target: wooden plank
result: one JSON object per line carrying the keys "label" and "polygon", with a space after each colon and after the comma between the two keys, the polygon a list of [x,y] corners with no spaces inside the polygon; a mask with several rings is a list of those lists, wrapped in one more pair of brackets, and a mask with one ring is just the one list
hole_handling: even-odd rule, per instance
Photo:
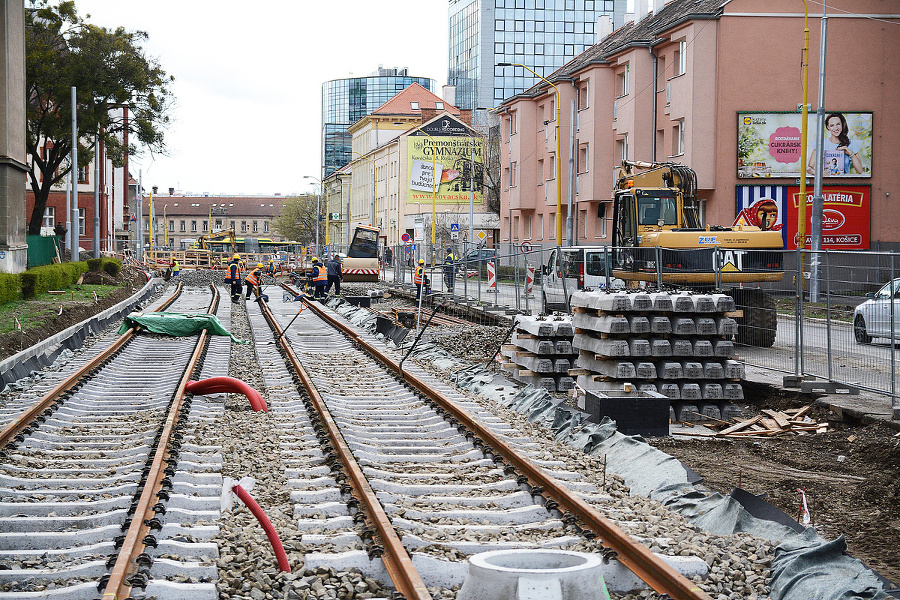
{"label": "wooden plank", "polygon": [[520,366],[514,363],[502,363],[500,368],[507,370],[511,370],[518,369],[519,367]]}
{"label": "wooden plank", "polygon": [[750,430],[752,431],[735,431],[725,434],[723,432],[719,432],[718,436],[723,437],[741,437],[753,435],[760,435],[764,436],[778,434],[784,432],[779,428],[761,431]]}
{"label": "wooden plank", "polygon": [[811,404],[809,404],[800,409],[797,410],[793,415],[794,418],[798,418],[805,415],[814,406]]}
{"label": "wooden plank", "polygon": [[504,344],[500,347],[502,351],[518,351],[520,347],[513,344]]}
{"label": "wooden plank", "polygon": [[728,434],[745,429],[746,428],[759,422],[762,418],[762,415],[751,418],[753,419],[746,420],[727,428],[719,432],[719,435],[723,435]]}
{"label": "wooden plank", "polygon": [[541,375],[533,371],[525,369],[523,369],[518,371],[518,376],[523,377],[538,377]]}
{"label": "wooden plank", "polygon": [[783,429],[775,420],[770,418],[765,417],[761,419],[760,424],[768,430],[778,430]]}
{"label": "wooden plank", "polygon": [[568,375],[571,376],[588,375],[592,375],[593,372],[587,369],[577,368],[568,369]]}
{"label": "wooden plank", "polygon": [[515,335],[517,339],[539,339],[538,336],[532,334],[521,332],[517,330]]}
{"label": "wooden plank", "polygon": [[788,416],[781,412],[769,409],[764,409],[760,412],[770,416],[782,429],[786,429],[790,427]]}
{"label": "wooden plank", "polygon": [[736,318],[740,318],[744,316],[744,311],[742,310],[734,310],[736,311],[732,311],[724,312],[723,315],[727,317]]}

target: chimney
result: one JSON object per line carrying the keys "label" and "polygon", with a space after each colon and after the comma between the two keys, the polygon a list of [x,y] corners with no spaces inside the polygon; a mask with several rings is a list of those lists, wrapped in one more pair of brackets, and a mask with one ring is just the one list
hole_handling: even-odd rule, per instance
{"label": "chimney", "polygon": [[455,97],[456,89],[456,85],[444,85],[442,88],[442,98],[444,102],[451,105],[456,106]]}
{"label": "chimney", "polygon": [[635,0],[636,17],[635,21],[638,22],[646,16],[648,12],[648,0]]}
{"label": "chimney", "polygon": [[158,192],[158,186],[152,186],[152,192],[155,196]]}
{"label": "chimney", "polygon": [[175,188],[174,187],[170,187],[169,189],[168,187],[168,192],[170,196],[174,195]]}
{"label": "chimney", "polygon": [[613,23],[610,15],[605,14],[598,17],[597,24],[597,43],[601,42],[606,37],[612,33],[613,29]]}

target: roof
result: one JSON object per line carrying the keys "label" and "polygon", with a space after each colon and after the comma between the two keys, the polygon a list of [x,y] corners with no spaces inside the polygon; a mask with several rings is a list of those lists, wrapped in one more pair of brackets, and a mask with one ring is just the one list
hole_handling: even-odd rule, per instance
{"label": "roof", "polygon": [[[616,55],[632,47],[649,47],[663,41],[662,33],[686,21],[694,19],[713,19],[721,17],[724,5],[731,0],[672,0],[656,13],[650,13],[638,22],[630,22],[616,30],[545,78],[551,82],[570,77],[591,64],[607,63]],[[502,106],[517,98],[538,96],[544,92],[546,84],[541,81],[523,92],[504,100]]]}
{"label": "roof", "polygon": [[[201,196],[155,195],[153,199],[155,212],[157,217],[162,217],[164,213],[170,216],[188,216],[207,217],[212,211],[213,217],[222,217],[223,208],[227,218],[232,217],[252,217],[269,218],[280,213],[282,207],[289,197],[285,196]],[[142,205],[144,215],[149,214],[149,196],[145,196]]]}
{"label": "roof", "polygon": [[[375,115],[406,115],[415,116],[420,115],[422,109],[445,110],[454,115],[460,115],[460,108],[446,102],[441,98],[417,83],[413,83],[387,101],[370,114]],[[437,103],[441,103],[440,108]]]}

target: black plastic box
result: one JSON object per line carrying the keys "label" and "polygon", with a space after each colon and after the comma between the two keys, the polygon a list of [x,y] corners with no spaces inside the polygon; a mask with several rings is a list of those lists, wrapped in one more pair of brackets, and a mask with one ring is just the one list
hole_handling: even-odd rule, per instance
{"label": "black plastic box", "polygon": [[599,423],[603,417],[608,417],[616,422],[617,431],[626,435],[640,435],[646,437],[663,437],[669,435],[670,399],[662,394],[647,392],[595,392],[587,391],[585,397],[585,411],[590,422]]}

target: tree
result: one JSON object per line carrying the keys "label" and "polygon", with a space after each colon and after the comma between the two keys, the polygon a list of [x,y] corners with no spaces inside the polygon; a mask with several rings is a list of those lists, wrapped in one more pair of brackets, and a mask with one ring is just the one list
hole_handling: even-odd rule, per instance
{"label": "tree", "polygon": [[[315,195],[303,195],[286,199],[280,214],[273,221],[273,227],[277,233],[290,240],[299,242],[305,245],[316,243],[316,225],[319,206],[319,198]],[[320,228],[320,237],[324,235],[324,231]]]}
{"label": "tree", "polygon": [[[70,159],[73,142],[71,128],[71,87],[77,88],[78,167],[83,168],[91,162],[93,155],[91,147],[97,137],[115,166],[123,167],[125,154],[139,155],[135,140],[152,154],[165,154],[163,131],[168,124],[172,97],[167,86],[174,79],[165,73],[156,60],[146,56],[140,45],[149,36],[141,31],[130,32],[121,27],[112,30],[90,24],[79,18],[73,1],[64,1],[51,7],[46,0],[37,0],[35,9],[26,12],[26,150],[30,158],[29,180],[35,199],[34,209],[29,219],[28,234],[39,234],[44,211],[51,188],[71,171]],[[129,142],[127,146],[122,141],[127,131]]]}

